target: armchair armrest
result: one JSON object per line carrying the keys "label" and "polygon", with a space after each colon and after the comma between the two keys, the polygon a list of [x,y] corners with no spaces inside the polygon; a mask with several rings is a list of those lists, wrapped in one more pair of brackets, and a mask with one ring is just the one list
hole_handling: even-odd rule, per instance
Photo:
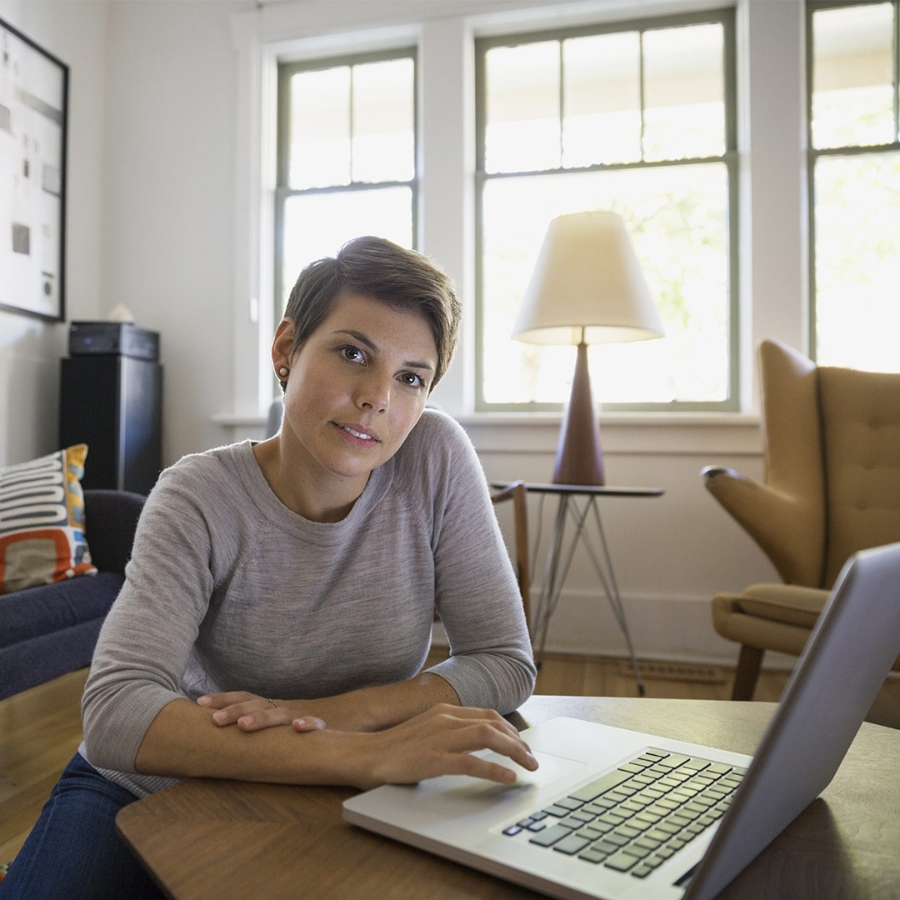
{"label": "armchair armrest", "polygon": [[735,515],[732,503],[739,509],[747,502],[747,498],[751,496],[755,491],[770,492],[767,486],[730,468],[719,466],[706,466],[701,471],[701,476],[708,491],[730,512]]}
{"label": "armchair armrest", "polygon": [[822,535],[818,511],[800,498],[784,493],[728,468],[708,465],[701,473],[706,488],[747,532],[767,555],[786,583],[820,588],[822,577]]}
{"label": "armchair armrest", "polygon": [[126,491],[91,489],[85,489],[84,494],[86,535],[93,563],[101,571],[124,573],[125,566],[130,557],[137,524],[145,499],[142,495]]}

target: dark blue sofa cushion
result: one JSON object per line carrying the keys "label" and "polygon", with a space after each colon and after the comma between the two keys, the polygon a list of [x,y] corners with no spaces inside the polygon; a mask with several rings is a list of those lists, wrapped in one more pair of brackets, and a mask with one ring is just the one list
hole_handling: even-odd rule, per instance
{"label": "dark blue sofa cushion", "polygon": [[101,617],[31,639],[0,650],[0,700],[44,683],[73,671],[85,668],[90,664],[99,633],[105,617]]}
{"label": "dark blue sofa cushion", "polygon": [[17,643],[69,628],[105,616],[125,580],[122,574],[111,572],[99,572],[94,575],[81,576],[51,585],[43,585],[0,596],[0,648],[9,647]]}

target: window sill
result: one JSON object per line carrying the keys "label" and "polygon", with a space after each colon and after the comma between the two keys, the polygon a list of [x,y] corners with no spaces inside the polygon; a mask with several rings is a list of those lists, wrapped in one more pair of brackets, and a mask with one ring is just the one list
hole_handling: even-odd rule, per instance
{"label": "window sill", "polygon": [[267,420],[266,414],[260,414],[256,415],[250,414],[216,413],[209,417],[213,423],[227,429],[256,428],[264,427]]}
{"label": "window sill", "polygon": [[[760,415],[743,413],[635,413],[600,414],[599,421],[601,429],[620,426],[637,427],[695,427],[700,426],[757,428],[760,423]],[[454,416],[463,426],[545,426],[552,425],[559,428],[562,418],[562,413],[525,413],[515,412],[505,413],[492,412],[488,413],[471,413]]]}
{"label": "window sill", "polygon": [[[650,414],[634,413],[601,416],[599,422],[604,455],[699,455],[705,457],[718,453],[732,455],[760,455],[762,447],[759,415],[725,413],[717,414]],[[464,415],[457,418],[471,438],[479,453],[540,453],[555,454],[562,416],[546,414],[490,413]]]}
{"label": "window sill", "polygon": [[[707,458],[714,454],[759,456],[763,450],[759,416],[749,414],[647,414],[636,413],[599,417],[604,455],[655,456],[680,455],[697,455]],[[470,436],[479,454],[555,454],[562,415],[509,413],[465,414],[456,418]],[[237,441],[249,436],[260,437],[266,424],[266,415],[219,413],[210,418],[228,434],[227,439]]]}

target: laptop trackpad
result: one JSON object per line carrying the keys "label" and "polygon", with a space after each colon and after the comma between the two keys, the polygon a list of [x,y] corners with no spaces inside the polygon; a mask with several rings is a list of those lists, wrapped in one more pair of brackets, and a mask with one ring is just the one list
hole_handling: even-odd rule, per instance
{"label": "laptop trackpad", "polygon": [[489,761],[515,771],[517,778],[513,784],[503,784],[467,776],[445,776],[420,783],[420,789],[430,785],[445,791],[449,789],[455,794],[468,794],[473,796],[495,795],[516,789],[541,787],[550,784],[583,768],[585,763],[538,751],[532,751],[540,766],[533,772],[523,768],[506,757],[492,752],[482,752],[475,754]]}
{"label": "laptop trackpad", "polygon": [[538,761],[540,767],[534,771],[527,770],[507,758],[494,753],[489,753],[484,756],[485,759],[515,771],[517,776],[515,785],[526,785],[543,786],[584,767],[584,763],[534,750],[533,754]]}

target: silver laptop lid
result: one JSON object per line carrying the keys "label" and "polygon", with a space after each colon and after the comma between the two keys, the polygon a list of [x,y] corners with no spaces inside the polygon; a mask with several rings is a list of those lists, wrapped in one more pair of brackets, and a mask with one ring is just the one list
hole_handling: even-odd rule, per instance
{"label": "silver laptop lid", "polygon": [[900,542],[856,554],[845,565],[811,635],[741,786],[685,893],[685,900],[707,900],[714,897],[825,789],[834,776],[900,651]]}

